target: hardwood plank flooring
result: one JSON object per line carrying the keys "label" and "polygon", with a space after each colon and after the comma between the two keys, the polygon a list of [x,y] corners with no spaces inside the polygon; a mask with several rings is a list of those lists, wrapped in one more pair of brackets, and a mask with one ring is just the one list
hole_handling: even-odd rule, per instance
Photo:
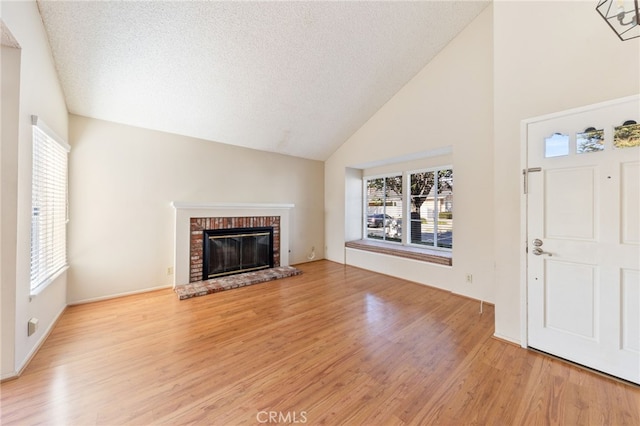
{"label": "hardwood plank flooring", "polygon": [[640,425],[640,389],[564,362],[493,338],[494,308],[486,305],[481,315],[478,302],[432,288],[324,260],[300,265],[303,275],[181,301],[170,289],[82,305],[69,307],[21,377],[1,384],[0,421],[3,425],[61,424],[65,425],[246,424],[282,423],[342,425],[469,424],[514,425],[556,424],[561,425]]}

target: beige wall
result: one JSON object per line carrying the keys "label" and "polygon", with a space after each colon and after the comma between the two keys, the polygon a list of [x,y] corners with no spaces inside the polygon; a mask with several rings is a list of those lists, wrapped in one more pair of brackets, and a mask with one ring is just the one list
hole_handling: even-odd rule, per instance
{"label": "beige wall", "polygon": [[[14,168],[11,172],[3,164],[2,209],[2,322],[2,378],[14,376],[24,365],[66,306],[66,277],[64,273],[35,298],[30,298],[30,262],[31,152],[32,140],[31,115],[37,115],[63,139],[67,139],[68,117],[63,95],[52,60],[46,36],[35,1],[21,2],[1,2],[2,19],[21,47],[19,61],[19,75],[6,82],[7,76],[3,75],[3,102],[5,85],[19,87],[19,104],[17,108],[17,140],[6,140],[3,126],[2,154],[12,156],[15,162],[10,166]],[[33,336],[27,336],[27,322],[31,317],[39,318],[39,329]],[[4,180],[6,172],[13,178],[17,176],[17,185],[8,185]],[[3,71],[5,71],[5,50],[3,49]],[[5,328],[13,327],[13,333]]]}
{"label": "beige wall", "polygon": [[167,268],[173,266],[174,246],[174,211],[170,202],[266,203],[295,204],[291,212],[290,264],[306,262],[312,247],[316,247],[316,259],[323,258],[324,235],[323,162],[315,161],[269,153],[70,115],[70,142],[72,146],[70,166],[70,217],[69,254],[70,260],[68,302],[74,303],[170,285],[174,277],[167,275]]}
{"label": "beige wall", "polygon": [[13,372],[15,360],[14,346],[15,332],[16,250],[17,238],[17,215],[18,135],[20,64],[20,49],[3,45],[0,59],[2,84],[1,93],[2,132],[0,142],[0,257],[2,264],[0,271],[0,303],[2,307],[0,314],[0,322],[2,341],[0,360],[2,364],[2,372]]}
{"label": "beige wall", "polygon": [[640,40],[620,41],[595,11],[595,2],[575,1],[508,1],[494,0],[494,101],[495,163],[494,186],[496,286],[496,335],[520,343],[521,310],[520,305],[520,255],[522,248],[520,242],[521,139],[520,134],[521,120],[532,117],[639,93],[640,89]]}
{"label": "beige wall", "polygon": [[[325,162],[326,258],[453,291],[486,301],[494,301],[493,254],[493,204],[493,200],[492,85],[492,11],[488,8],[342,146]],[[345,241],[361,234],[362,197],[359,171],[376,166],[375,170],[383,170],[381,163],[404,162],[421,157],[424,166],[454,164],[454,233],[453,268],[343,248]],[[467,283],[464,276],[468,273],[473,274],[473,283]]]}

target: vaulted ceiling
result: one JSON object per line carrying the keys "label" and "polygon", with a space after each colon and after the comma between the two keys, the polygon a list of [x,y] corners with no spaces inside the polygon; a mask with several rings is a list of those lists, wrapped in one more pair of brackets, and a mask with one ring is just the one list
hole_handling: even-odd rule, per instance
{"label": "vaulted ceiling", "polygon": [[38,3],[69,111],[74,114],[224,143],[324,161],[487,6],[490,1],[343,1],[270,2],[152,1],[39,1]]}

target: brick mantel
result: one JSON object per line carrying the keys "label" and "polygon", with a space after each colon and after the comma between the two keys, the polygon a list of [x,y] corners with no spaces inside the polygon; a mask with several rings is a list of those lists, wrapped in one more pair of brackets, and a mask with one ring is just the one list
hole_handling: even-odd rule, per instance
{"label": "brick mantel", "polygon": [[206,218],[211,219],[219,219],[219,223],[229,224],[233,222],[224,218],[253,218],[264,217],[279,218],[280,236],[280,248],[279,253],[281,266],[289,266],[290,213],[294,206],[293,204],[223,203],[196,203],[172,202],[175,214],[174,243],[174,285],[186,284],[190,282],[191,254],[192,219]]}

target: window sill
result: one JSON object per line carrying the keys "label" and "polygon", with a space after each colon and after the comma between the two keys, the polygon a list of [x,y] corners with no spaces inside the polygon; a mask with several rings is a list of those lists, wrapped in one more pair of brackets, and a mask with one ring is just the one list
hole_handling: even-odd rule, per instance
{"label": "window sill", "polygon": [[70,265],[64,265],[60,269],[44,282],[34,289],[30,289],[30,300],[35,298],[41,293],[51,284],[66,271],[67,271]]}
{"label": "window sill", "polygon": [[410,259],[447,266],[452,266],[452,253],[434,250],[392,244],[367,240],[357,240],[353,241],[345,242],[345,247],[353,249],[377,253]]}

